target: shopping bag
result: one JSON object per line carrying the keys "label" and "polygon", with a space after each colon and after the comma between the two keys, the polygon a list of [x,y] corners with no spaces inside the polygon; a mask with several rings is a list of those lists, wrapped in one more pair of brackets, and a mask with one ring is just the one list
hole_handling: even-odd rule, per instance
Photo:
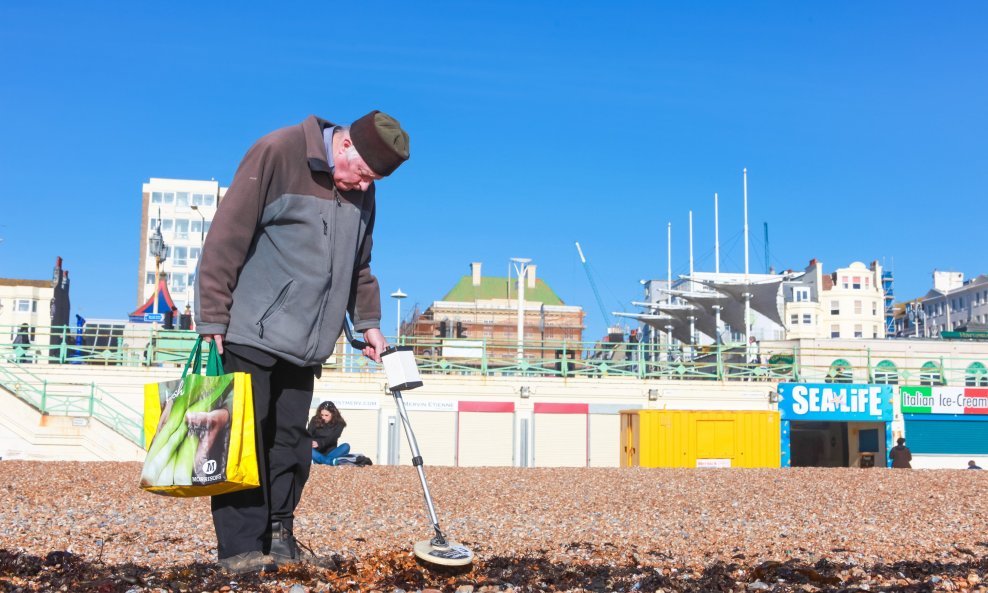
{"label": "shopping bag", "polygon": [[259,486],[252,390],[249,374],[239,372],[227,374],[223,372],[222,362],[215,348],[210,348],[205,376],[201,374],[202,337],[196,343],[180,378],[169,382],[145,385],[145,413],[144,417],[146,456],[141,476],[141,488],[156,493],[180,497],[211,496]]}

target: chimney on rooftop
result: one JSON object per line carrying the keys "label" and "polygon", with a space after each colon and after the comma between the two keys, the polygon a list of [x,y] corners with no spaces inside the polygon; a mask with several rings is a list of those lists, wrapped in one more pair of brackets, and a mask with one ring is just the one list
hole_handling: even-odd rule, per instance
{"label": "chimney on rooftop", "polygon": [[527,288],[532,289],[536,288],[536,266],[531,264],[527,266]]}
{"label": "chimney on rooftop", "polygon": [[481,262],[471,262],[472,285],[476,287],[481,286]]}

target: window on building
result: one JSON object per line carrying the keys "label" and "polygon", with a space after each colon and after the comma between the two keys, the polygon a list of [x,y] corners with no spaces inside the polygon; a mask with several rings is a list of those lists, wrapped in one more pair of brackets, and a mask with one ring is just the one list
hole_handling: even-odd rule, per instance
{"label": "window on building", "polygon": [[188,248],[184,246],[176,246],[173,250],[172,261],[173,265],[178,266],[183,266],[187,265],[188,261]]}
{"label": "window on building", "polygon": [[212,207],[214,205],[215,201],[215,196],[210,194],[206,194],[203,198],[203,205],[208,207]]}
{"label": "window on building", "polygon": [[149,221],[149,225],[148,229],[153,232],[156,229],[158,221],[156,218],[150,218]]}
{"label": "window on building", "polygon": [[870,277],[866,276],[865,278],[864,276],[864,282],[865,288],[870,288]]}
{"label": "window on building", "polygon": [[854,327],[854,337],[857,338],[862,338],[863,336],[863,328],[861,324],[856,324]]}
{"label": "window on building", "polygon": [[211,226],[211,221],[207,220],[203,223],[203,229],[204,233],[208,234],[209,231]]}
{"label": "window on building", "polygon": [[196,275],[195,273],[189,273],[188,276],[188,286],[193,287],[195,283]]}
{"label": "window on building", "polygon": [[177,192],[176,195],[175,203],[177,207],[188,207],[190,204],[190,196],[189,192]]}
{"label": "window on building", "polygon": [[898,384],[898,373],[896,365],[891,360],[884,360],[879,362],[876,366],[874,374],[874,382],[877,384]]}
{"label": "window on building", "polygon": [[197,235],[202,232],[202,219],[198,219],[190,221],[190,233]]}
{"label": "window on building", "polygon": [[793,288],[792,293],[794,302],[807,302],[811,299],[809,297],[810,293],[809,289],[805,288]]}
{"label": "window on building", "polygon": [[36,303],[30,299],[15,299],[14,309],[18,312],[36,312]]}
{"label": "window on building", "polygon": [[187,278],[186,274],[172,274],[169,284],[170,288],[173,292],[182,292],[187,290],[186,278]]}
{"label": "window on building", "polygon": [[147,272],[146,275],[145,284],[149,285],[153,285],[154,283],[154,273],[152,272]]}
{"label": "window on building", "polygon": [[874,316],[878,314],[877,304],[878,303],[874,302],[872,304],[872,315]]}
{"label": "window on building", "polygon": [[856,276],[852,278],[852,288],[855,289],[861,289],[861,278],[862,277]]}
{"label": "window on building", "polygon": [[203,195],[200,193],[193,193],[191,199],[191,204],[195,206],[203,206]]}
{"label": "window on building", "polygon": [[853,383],[853,372],[849,361],[842,359],[837,359],[832,362],[825,378],[825,382],[830,383]]}
{"label": "window on building", "polygon": [[927,361],[922,366],[920,370],[920,384],[924,386],[942,385],[942,374],[939,365],[932,361]]}
{"label": "window on building", "polygon": [[877,339],[879,336],[878,327],[877,325],[873,325],[873,338]]}
{"label": "window on building", "polygon": [[833,324],[831,327],[831,338],[840,338],[840,326],[837,324]]}
{"label": "window on building", "polygon": [[163,199],[163,195],[162,192],[152,192],[151,199],[151,203],[158,204],[162,203]]}
{"label": "window on building", "polygon": [[189,225],[190,221],[186,219],[175,219],[175,237],[178,239],[188,239],[189,235]]}
{"label": "window on building", "polygon": [[849,281],[848,277],[844,276],[843,278],[842,276],[842,285],[843,289],[848,289],[849,287]]}
{"label": "window on building", "polygon": [[196,261],[200,258],[201,248],[197,247],[192,247],[189,251],[189,260]]}
{"label": "window on building", "polygon": [[971,387],[988,387],[988,368],[983,364],[979,362],[974,362],[967,367],[965,375],[965,385]]}
{"label": "window on building", "polygon": [[791,314],[791,325],[797,325],[799,322],[799,315],[797,314]]}
{"label": "window on building", "polygon": [[858,315],[862,314],[862,301],[858,300],[854,300],[854,312],[857,316]]}
{"label": "window on building", "polygon": [[839,301],[835,300],[831,300],[831,315],[839,315],[840,312]]}
{"label": "window on building", "polygon": [[803,314],[803,324],[812,324],[812,314]]}
{"label": "window on building", "polygon": [[163,192],[163,203],[167,205],[174,203],[174,199],[175,197],[174,192]]}
{"label": "window on building", "polygon": [[173,219],[162,219],[161,224],[161,229],[163,233],[169,232],[173,230],[174,223]]}

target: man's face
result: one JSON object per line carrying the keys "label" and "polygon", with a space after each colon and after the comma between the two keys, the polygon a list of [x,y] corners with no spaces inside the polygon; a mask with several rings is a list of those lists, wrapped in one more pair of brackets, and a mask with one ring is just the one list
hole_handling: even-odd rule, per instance
{"label": "man's face", "polygon": [[371,170],[353,146],[349,137],[345,137],[338,152],[334,156],[334,181],[337,188],[342,191],[351,191],[355,190],[366,191],[373,181],[383,178]]}

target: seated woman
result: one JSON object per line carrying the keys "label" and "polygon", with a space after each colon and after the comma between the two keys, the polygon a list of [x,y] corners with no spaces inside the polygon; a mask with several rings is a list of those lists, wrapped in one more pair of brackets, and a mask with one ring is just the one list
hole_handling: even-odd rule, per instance
{"label": "seated woman", "polygon": [[308,432],[312,439],[312,459],[314,463],[321,464],[336,465],[336,460],[350,452],[350,446],[346,443],[339,444],[338,442],[346,423],[333,401],[326,401],[319,404],[317,411],[308,424]]}

